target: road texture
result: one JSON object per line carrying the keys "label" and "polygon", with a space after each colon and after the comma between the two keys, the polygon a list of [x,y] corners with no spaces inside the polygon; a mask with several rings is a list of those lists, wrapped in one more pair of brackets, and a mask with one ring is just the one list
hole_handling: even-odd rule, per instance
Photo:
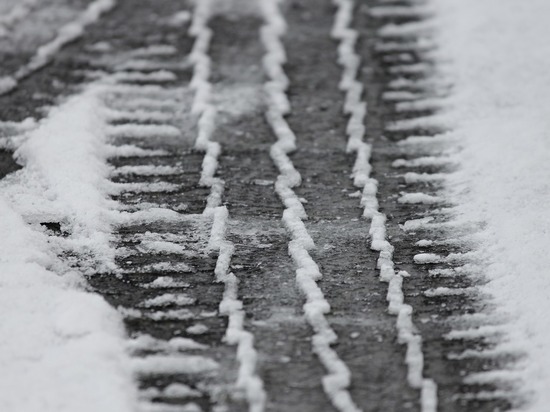
{"label": "road texture", "polygon": [[[115,232],[118,271],[89,275],[89,285],[123,313],[145,410],[164,411],[450,411],[507,411],[512,405],[493,382],[467,379],[471,374],[499,369],[515,359],[474,355],[491,348],[491,336],[468,333],[472,328],[493,325],[483,317],[490,305],[474,288],[483,279],[472,267],[467,243],[447,234],[453,220],[438,197],[442,176],[456,167],[440,152],[437,136],[444,132],[431,120],[449,86],[436,81],[429,49],[434,47],[422,27],[429,19],[420,1],[349,1],[310,0],[266,1],[267,6],[244,0],[193,4],[174,0],[123,0],[87,27],[82,36],[59,49],[49,64],[22,79],[17,88],[0,96],[2,138],[14,133],[9,123],[42,118],[47,109],[101,76],[114,78],[103,102],[111,112],[108,128],[112,144],[120,149],[111,159],[112,181],[122,188],[114,198],[131,217]],[[358,112],[345,107],[350,91],[340,83],[345,70],[352,68],[339,47],[351,38],[333,33],[338,10],[345,17],[348,5],[351,9],[352,50],[360,60],[353,80],[363,87],[355,101]],[[360,115],[360,107],[365,107],[363,145],[348,151],[350,116]],[[362,183],[351,178],[362,146],[369,150],[370,179]],[[385,216],[383,240],[393,252],[375,247],[372,218]],[[21,167],[12,159],[9,144],[0,154],[0,172],[3,177]],[[388,292],[388,287],[407,304],[395,312]],[[10,68],[23,64],[28,55],[10,56]],[[385,263],[392,265],[393,275],[385,279],[380,270]],[[142,153],[122,150],[130,145],[146,150]],[[278,106],[277,98],[287,99],[288,107]],[[387,30],[400,25],[418,30]],[[62,236],[51,223],[51,236]],[[379,203],[370,216],[368,210],[372,202]]]}

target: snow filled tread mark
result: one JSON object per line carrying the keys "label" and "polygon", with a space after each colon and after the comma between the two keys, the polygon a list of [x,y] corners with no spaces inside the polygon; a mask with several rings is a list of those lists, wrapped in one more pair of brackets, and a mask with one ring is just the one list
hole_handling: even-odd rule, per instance
{"label": "snow filled tread mark", "polygon": [[256,374],[256,365],[257,353],[254,347],[254,336],[244,329],[244,316],[243,305],[238,296],[238,279],[230,270],[231,260],[235,247],[226,235],[229,216],[228,209],[220,204],[224,188],[224,181],[214,177],[217,168],[221,145],[210,140],[215,124],[216,108],[210,102],[211,85],[208,81],[211,61],[208,55],[209,46],[212,33],[206,25],[212,14],[211,1],[204,1],[196,5],[190,32],[195,38],[195,45],[192,52],[192,58],[195,68],[191,86],[195,88],[195,98],[192,110],[199,116],[198,125],[198,136],[195,144],[196,148],[205,152],[202,168],[200,184],[211,188],[203,215],[212,217],[212,229],[208,245],[209,249],[219,251],[215,270],[216,282],[223,283],[225,288],[222,300],[219,307],[219,313],[228,317],[228,324],[224,339],[228,344],[237,345],[237,356],[239,367],[236,388],[244,392],[250,412],[262,412],[265,408],[266,397],[261,378]]}
{"label": "snow filled tread mark", "polygon": [[315,246],[303,222],[308,217],[303,206],[293,189],[301,184],[301,176],[287,155],[296,149],[296,137],[283,116],[290,114],[291,109],[286,93],[289,83],[282,66],[286,60],[285,50],[280,38],[286,32],[286,23],[279,7],[278,0],[261,3],[266,23],[260,31],[266,50],[266,54],[263,61],[269,80],[265,86],[268,102],[266,117],[278,141],[271,146],[271,156],[280,173],[275,184],[275,189],[284,205],[283,220],[292,239],[289,244],[289,253],[297,266],[296,275],[297,284],[306,298],[304,309],[305,316],[315,333],[312,338],[313,349],[328,372],[323,378],[323,388],[335,408],[341,411],[360,411],[351,398],[348,389],[351,382],[351,375],[347,366],[331,347],[337,340],[337,336],[328,323],[325,315],[330,311],[330,307],[317,283],[322,276],[317,265],[309,253]]}
{"label": "snow filled tread mark", "polygon": [[365,132],[364,123],[367,105],[361,100],[362,84],[356,80],[358,70],[360,66],[360,57],[354,52],[358,33],[350,28],[354,5],[354,1],[338,0],[334,2],[338,7],[332,33],[335,38],[340,40],[338,59],[343,68],[343,73],[340,88],[347,94],[343,110],[351,116],[346,130],[349,137],[347,150],[357,155],[353,171],[354,185],[362,189],[361,204],[364,208],[363,216],[370,220],[371,249],[379,252],[377,267],[380,271],[381,280],[389,283],[388,292],[389,312],[397,317],[398,341],[407,346],[406,362],[408,369],[408,382],[410,386],[421,390],[421,411],[432,412],[437,410],[437,387],[435,381],[423,377],[424,357],[421,344],[423,338],[417,332],[412,320],[412,307],[404,302],[402,286],[403,280],[409,275],[405,272],[395,273],[393,258],[394,247],[387,241],[385,224],[386,216],[378,211],[377,188],[379,183],[370,177],[371,168],[369,160],[372,147],[363,141]]}

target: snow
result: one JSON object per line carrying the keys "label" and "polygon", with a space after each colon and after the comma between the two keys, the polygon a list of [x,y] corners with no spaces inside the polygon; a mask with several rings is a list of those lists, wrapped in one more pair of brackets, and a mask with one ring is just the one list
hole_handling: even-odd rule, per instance
{"label": "snow", "polygon": [[522,2],[511,0],[433,0],[433,6],[437,13],[436,25],[440,47],[438,53],[442,73],[454,84],[452,93],[448,100],[450,123],[464,150],[459,154],[460,170],[448,180],[448,198],[459,203],[455,211],[465,221],[482,222],[486,225],[479,248],[485,252],[485,272],[489,282],[481,290],[492,295],[499,308],[511,316],[507,327],[508,339],[522,345],[528,356],[518,367],[517,373],[533,397],[526,411],[546,412],[550,403],[550,333],[548,327],[548,315],[550,311],[549,240],[550,226],[548,177],[550,173],[549,121],[550,117],[550,45],[548,41],[550,31],[546,17],[550,12],[550,4],[545,0]]}
{"label": "snow", "polygon": [[124,137],[139,139],[149,139],[155,137],[170,139],[176,139],[181,135],[180,131],[177,127],[169,125],[158,125],[136,124],[125,124],[121,125],[112,125],[107,128],[110,137],[115,138],[126,138]]}
{"label": "snow", "polygon": [[[208,248],[218,252],[215,270],[215,281],[224,284],[224,294],[219,306],[219,313],[228,317],[228,325],[225,332],[224,339],[228,344],[237,346],[237,358],[239,366],[235,389],[243,392],[251,412],[261,412],[265,410],[266,396],[262,379],[257,375],[256,368],[258,354],[254,346],[254,335],[244,329],[245,314],[242,303],[238,297],[238,278],[229,269],[235,245],[226,239],[227,224],[229,220],[228,208],[221,206],[225,182],[215,176],[218,166],[218,158],[222,149],[220,144],[210,139],[214,132],[216,125],[217,108],[211,101],[212,86],[209,81],[211,60],[208,54],[212,32],[207,26],[213,11],[221,4],[213,4],[212,0],[205,0],[196,3],[189,32],[195,39],[190,59],[193,65],[193,76],[190,84],[195,93],[191,112],[198,117],[195,148],[205,153],[203,160],[199,184],[211,188],[203,215],[212,218],[212,228]],[[197,324],[185,330],[189,333],[201,334],[207,331],[206,325]]]}
{"label": "snow", "polygon": [[142,284],[141,287],[146,288],[166,289],[169,288],[187,288],[192,285],[188,282],[184,282],[180,280],[177,280],[172,277],[166,276],[162,276],[155,279],[155,280],[149,283]]}
{"label": "snow", "polygon": [[135,309],[119,307],[117,309],[120,314],[126,318],[131,319],[142,319],[142,318],[154,320],[155,321],[170,320],[174,321],[175,320],[179,321],[193,319],[194,317],[193,313],[187,309],[182,309],[166,310],[150,312],[146,312]]}
{"label": "snow", "polygon": [[405,6],[401,7],[397,6],[381,6],[371,7],[368,12],[372,17],[377,18],[400,17],[411,18],[420,18],[427,17],[434,12],[428,7],[424,6],[418,6],[412,5],[410,6]]}
{"label": "snow", "polygon": [[[190,273],[194,271],[189,265],[183,262],[157,262],[159,263],[148,264],[144,265],[139,268],[139,272],[143,273],[147,272],[162,273],[182,273],[186,272]],[[133,273],[135,272],[132,268],[128,273]]]}
{"label": "snow", "polygon": [[191,334],[200,335],[205,333],[209,330],[207,326],[202,324],[196,324],[187,328],[186,327],[186,332]]}
{"label": "snow", "polygon": [[158,149],[154,150],[150,149],[144,149],[134,145],[119,145],[121,146],[107,145],[106,149],[108,157],[112,158],[113,157],[147,157],[162,156],[166,156],[169,154],[164,150]]}
{"label": "snow", "polygon": [[440,182],[446,179],[448,175],[441,173],[435,173],[431,174],[427,173],[419,173],[409,172],[404,175],[405,182],[408,184],[437,182]]}
{"label": "snow", "polygon": [[[166,44],[156,44],[158,45],[153,45],[138,49],[133,50],[131,54],[138,57],[147,57],[168,56],[173,56],[177,54],[177,50],[174,46]],[[188,12],[184,12],[188,14]]]}
{"label": "snow", "polygon": [[214,371],[219,368],[219,364],[210,358],[196,355],[187,355],[179,354],[177,355],[152,355],[144,357],[137,357],[132,359],[131,363],[134,370],[138,375],[149,375],[184,374],[200,374]]}
{"label": "snow", "polygon": [[[101,297],[84,291],[85,282],[80,274],[69,270],[59,261],[46,236],[38,227],[26,223],[19,212],[6,199],[5,182],[0,191],[0,231],[9,234],[0,240],[0,309],[4,319],[0,326],[0,365],[3,372],[0,376],[0,410],[5,411],[49,411],[53,412],[86,411],[135,411],[137,396],[124,347],[124,332],[120,316]],[[34,157],[32,141],[21,153],[25,152],[29,168],[41,169],[53,185],[58,181],[56,174],[49,174],[49,165]],[[62,198],[59,204],[73,213],[74,224],[93,237],[95,227],[86,216],[70,209],[67,199]],[[58,113],[44,123],[37,135],[47,140],[51,137],[43,132],[57,120],[66,118]],[[73,207],[79,205],[79,199],[74,199]],[[82,144],[86,145],[85,131]]]}
{"label": "snow", "polygon": [[[0,194],[10,201],[14,207],[29,221],[37,223],[44,222],[61,222],[62,229],[70,232],[70,236],[65,240],[58,239],[68,248],[75,248],[81,251],[85,250],[91,255],[88,264],[90,270],[111,270],[115,269],[114,252],[109,245],[112,226],[111,210],[116,206],[108,198],[108,185],[109,168],[106,162],[107,151],[99,100],[100,86],[92,86],[83,93],[72,98],[51,112],[47,119],[31,132],[28,137],[15,152],[15,157],[25,168],[11,175],[0,184]],[[76,145],[74,136],[80,136]],[[59,168],[59,164],[64,164],[64,168]]]}
{"label": "snow", "polygon": [[147,308],[161,307],[174,305],[179,306],[185,306],[194,304],[197,300],[186,295],[179,293],[167,293],[153,298],[148,299],[144,301],[137,306]]}
{"label": "snow", "polygon": [[398,203],[409,204],[434,204],[439,203],[443,200],[436,196],[431,195],[423,193],[403,193],[398,199]]}
{"label": "snow", "polygon": [[115,110],[111,109],[106,111],[106,115],[111,122],[119,121],[134,122],[139,122],[143,123],[152,122],[156,123],[169,122],[174,119],[173,113],[163,112],[164,111],[138,110],[131,111]]}
{"label": "snow", "polygon": [[[355,44],[358,33],[349,27],[353,16],[354,2],[350,0],[335,0],[334,4],[338,6],[331,35],[340,41],[338,48],[338,62],[343,68],[342,78],[339,85],[341,90],[346,92],[344,113],[350,115],[346,131],[348,136],[347,151],[357,153],[352,176],[355,186],[362,189],[360,205],[364,208],[363,217],[370,219],[371,225],[369,232],[371,239],[371,249],[379,252],[377,267],[380,271],[380,280],[389,282],[387,297],[389,313],[397,316],[396,326],[400,343],[407,346],[406,358],[408,383],[412,388],[421,388],[421,407],[423,412],[431,412],[437,410],[437,387],[433,380],[423,378],[424,357],[422,351],[422,340],[412,321],[412,307],[404,303],[404,297],[402,288],[403,278],[409,275],[405,272],[395,273],[394,268],[393,255],[394,247],[386,240],[386,216],[380,212],[377,198],[378,182],[370,176],[372,168],[370,164],[372,147],[364,141],[365,130],[364,121],[367,114],[366,102],[362,101],[363,85],[356,79],[360,64],[360,56],[355,53]],[[382,6],[375,9],[371,8],[370,13],[377,10],[385,14],[388,10]],[[401,197],[399,201],[406,200],[415,194],[408,194]]]}
{"label": "snow", "polygon": [[135,82],[154,83],[159,83],[172,82],[176,80],[177,76],[172,72],[165,70],[159,70],[151,72],[123,71],[117,72],[113,74],[113,78],[121,82],[126,82],[131,83]]}
{"label": "snow", "polygon": [[162,390],[152,387],[142,390],[140,394],[141,398],[149,399],[158,398],[176,398],[181,399],[193,397],[201,397],[202,393],[201,392],[191,388],[190,386],[180,383],[174,383],[169,385]]}

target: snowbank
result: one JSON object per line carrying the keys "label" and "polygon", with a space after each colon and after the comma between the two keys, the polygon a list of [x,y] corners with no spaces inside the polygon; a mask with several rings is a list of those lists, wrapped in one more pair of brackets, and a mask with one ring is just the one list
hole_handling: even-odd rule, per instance
{"label": "snowbank", "polygon": [[2,199],[0,203],[0,232],[8,235],[0,238],[0,312],[3,318],[0,328],[0,410],[7,412],[39,412],[108,411],[117,412],[134,410],[134,391],[131,374],[124,350],[124,333],[119,316],[101,297],[82,291],[81,279],[74,273],[60,276],[47,268],[56,266],[56,257],[50,252],[46,235],[31,229],[13,209]]}
{"label": "snowbank", "polygon": [[449,191],[452,201],[459,202],[457,209],[465,220],[486,223],[483,232],[485,243],[480,246],[488,259],[487,275],[491,282],[484,288],[495,297],[496,301],[513,319],[509,327],[513,342],[523,346],[529,355],[520,372],[527,390],[534,392],[534,400],[527,408],[531,411],[547,411],[550,400],[550,333],[548,318],[550,311],[550,110],[550,28],[547,17],[550,13],[550,2],[543,0],[519,1],[513,0],[435,0],[440,48],[438,52],[444,73],[454,84],[453,94],[449,100],[451,123],[464,148],[459,156],[461,168],[459,173],[450,177]]}
{"label": "snowbank", "polygon": [[[124,331],[120,315],[99,296],[84,291],[85,283],[81,273],[73,270],[59,256],[67,252],[79,255],[81,261],[91,262],[87,270],[110,269],[114,261],[114,253],[109,246],[111,227],[107,180],[109,169],[106,163],[107,150],[98,103],[97,89],[93,88],[59,106],[28,135],[16,152],[16,156],[25,167],[0,181],[0,233],[4,234],[0,240],[0,354],[0,410],[8,412],[92,412],[103,411],[122,412],[135,410],[137,396],[125,344]],[[48,236],[40,223],[58,224],[65,236]]]}

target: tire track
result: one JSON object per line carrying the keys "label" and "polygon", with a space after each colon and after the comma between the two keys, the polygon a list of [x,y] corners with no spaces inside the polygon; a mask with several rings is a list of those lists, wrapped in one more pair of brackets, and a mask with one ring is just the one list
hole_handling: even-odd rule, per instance
{"label": "tire track", "polygon": [[329,373],[323,377],[323,389],[336,409],[343,411],[359,411],[348,390],[351,380],[351,375],[348,367],[331,347],[337,340],[337,336],[328,323],[325,315],[330,311],[330,307],[317,283],[322,276],[319,268],[309,253],[315,246],[303,222],[308,217],[300,200],[293,189],[301,184],[301,177],[287,155],[296,149],[295,136],[283,116],[290,114],[290,104],[286,95],[289,82],[281,66],[286,62],[285,50],[280,38],[286,32],[286,23],[280,11],[278,0],[261,3],[266,23],[261,32],[267,53],[264,59],[264,67],[269,78],[266,87],[268,102],[266,117],[278,141],[271,147],[271,156],[280,173],[275,184],[275,189],[285,207],[283,214],[283,221],[292,238],[289,244],[289,253],[297,266],[296,279],[298,286],[307,299],[303,307],[306,318],[314,330],[312,341],[313,350]]}
{"label": "tire track", "polygon": [[[438,195],[444,176],[455,168],[452,133],[447,132],[444,116],[440,114],[449,85],[439,76],[431,55],[434,45],[431,39],[433,27],[430,21],[431,10],[428,2],[406,2],[395,3],[373,2],[373,6],[355,23],[367,40],[360,48],[360,53],[375,63],[374,70],[361,77],[374,87],[366,95],[372,114],[367,120],[367,129],[387,139],[373,139],[373,176],[378,180],[380,208],[388,217],[385,228],[395,247],[394,258],[397,268],[411,274],[402,285],[405,298],[414,308],[415,323],[423,337],[425,371],[438,383],[439,409],[446,411],[509,409],[509,404],[499,384],[491,383],[490,373],[505,367],[518,356],[504,353],[494,356],[490,353],[495,344],[495,325],[501,321],[484,297],[477,292],[476,284],[482,281],[475,254],[471,253],[471,242],[475,242],[475,228],[462,226],[454,221],[448,205],[443,203]],[[488,349],[488,357],[458,359],[455,354],[474,350],[482,352]],[[482,370],[488,370],[487,379],[477,379]],[[473,373],[476,379],[463,378]]]}
{"label": "tire track", "polygon": [[[224,150],[220,157],[220,170],[226,183],[224,198],[232,218],[229,222],[228,237],[235,245],[231,268],[239,278],[243,304],[247,314],[244,325],[254,334],[258,355],[258,372],[264,381],[267,395],[266,411],[318,411],[331,407],[324,394],[321,385],[322,367],[311,350],[311,329],[303,317],[301,297],[295,287],[292,264],[287,251],[287,235],[281,220],[283,209],[272,187],[278,173],[269,155],[269,149],[274,139],[264,119],[264,81],[261,63],[265,51],[257,34],[264,23],[257,4],[250,2],[244,7],[233,9],[233,13],[215,15],[210,24],[215,33],[211,49],[213,93],[212,97],[216,104],[219,122],[213,138],[224,146]],[[235,410],[243,410],[236,403]]]}

